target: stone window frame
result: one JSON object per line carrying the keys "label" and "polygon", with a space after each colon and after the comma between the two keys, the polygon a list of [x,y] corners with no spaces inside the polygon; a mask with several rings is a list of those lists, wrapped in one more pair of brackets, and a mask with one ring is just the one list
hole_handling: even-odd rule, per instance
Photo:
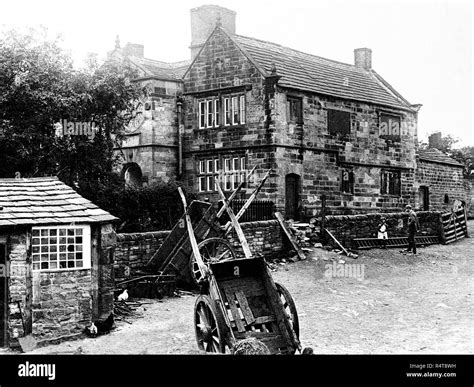
{"label": "stone window frame", "polygon": [[[338,136],[349,136],[352,132],[352,125],[354,120],[353,117],[353,112],[349,109],[341,108],[334,106],[330,106],[326,108],[327,116],[327,130],[329,135]],[[330,123],[330,112],[337,112],[347,114],[349,118],[348,126],[344,131],[340,131],[338,125],[337,130],[331,130]]]}
{"label": "stone window frame", "polygon": [[382,169],[380,173],[380,192],[382,195],[386,195],[400,197],[401,195],[401,171],[397,170],[389,169]]}
{"label": "stone window frame", "polygon": [[[341,171],[341,188],[340,188],[342,193],[345,194],[353,195],[354,193],[354,184],[355,186],[354,171],[350,168],[343,168]],[[347,183],[343,182],[347,181]]]}
{"label": "stone window frame", "polygon": [[219,157],[208,157],[198,160],[198,180],[197,178],[198,186],[198,192],[213,192],[217,191],[215,186],[215,182],[219,175]]}
{"label": "stone window frame", "polygon": [[31,258],[33,271],[62,271],[91,269],[91,230],[90,225],[59,225],[57,226],[38,226],[32,227],[31,234]]}
{"label": "stone window frame", "polygon": [[[199,129],[212,128],[220,126],[220,102],[218,97],[209,98],[203,99],[198,100],[198,125]],[[209,108],[210,106],[213,112],[209,113]]]}
{"label": "stone window frame", "polygon": [[223,183],[222,191],[231,191],[237,187],[244,178],[245,180],[246,172],[247,160],[245,155],[239,154],[237,155],[230,155],[200,158],[197,162],[198,173],[197,175],[198,193],[213,192],[217,192],[217,187],[212,185],[212,179],[215,182]]}
{"label": "stone window frame", "polygon": [[[403,118],[402,114],[390,111],[380,110],[378,112],[378,127],[379,131],[378,133],[379,137],[385,139],[389,139],[393,141],[400,141],[402,133],[402,122]],[[392,134],[391,131],[394,130],[391,126],[386,128],[387,133],[383,134],[381,133],[382,129],[383,121],[383,116],[388,117],[388,122],[390,123],[392,119],[396,118],[398,121],[398,134]]]}
{"label": "stone window frame", "polygon": [[[302,125],[304,121],[303,120],[303,98],[301,97],[296,96],[292,95],[287,95],[287,109],[288,123],[297,124]],[[295,108],[294,109],[295,104],[300,106]]]}
{"label": "stone window frame", "polygon": [[233,93],[229,94],[226,94],[222,96],[223,106],[224,126],[228,127],[231,126],[235,126],[244,125],[246,122],[246,97],[245,93]]}

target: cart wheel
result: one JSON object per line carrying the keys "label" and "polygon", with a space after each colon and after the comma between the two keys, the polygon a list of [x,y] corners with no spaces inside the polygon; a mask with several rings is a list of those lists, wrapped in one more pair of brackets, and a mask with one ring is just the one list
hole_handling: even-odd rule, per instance
{"label": "cart wheel", "polygon": [[[235,253],[231,245],[227,240],[219,238],[210,238],[199,243],[198,248],[202,258],[205,264],[207,264],[236,258]],[[202,274],[200,271],[193,253],[190,259],[190,267],[191,275],[196,284],[200,284],[202,280]]]}
{"label": "cart wheel", "polygon": [[298,316],[295,303],[291,295],[287,289],[282,285],[278,283],[275,283],[286,313],[292,326],[297,338],[299,339],[299,323]]}
{"label": "cart wheel", "polygon": [[220,311],[216,308],[215,303],[208,295],[199,295],[196,301],[194,313],[195,331],[198,348],[207,352],[218,353],[225,353],[225,324],[221,315]]}

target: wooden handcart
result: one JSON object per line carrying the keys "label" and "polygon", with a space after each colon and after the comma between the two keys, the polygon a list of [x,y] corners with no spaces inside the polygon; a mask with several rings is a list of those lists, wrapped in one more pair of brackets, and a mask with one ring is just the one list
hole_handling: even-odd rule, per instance
{"label": "wooden handcart", "polygon": [[[254,167],[240,183],[230,196],[226,198],[219,184],[216,182],[223,206],[218,210],[209,202],[194,200],[186,208],[185,213],[177,223],[158,250],[154,253],[146,264],[147,270],[150,274],[157,273],[164,275],[173,275],[182,282],[197,285],[201,280],[201,272],[198,268],[187,229],[192,229],[194,237],[197,242],[201,258],[206,264],[212,260],[236,259],[236,254],[225,236],[235,229],[245,257],[250,259],[251,253],[246,239],[238,221],[255,198],[270,174],[268,170],[263,178],[252,192],[249,198],[236,215],[232,210],[231,203],[255,171]],[[225,224],[220,223],[220,222],[226,212],[230,221]],[[189,228],[186,222],[189,216]],[[180,194],[185,199],[181,189]]]}
{"label": "wooden handcart", "polygon": [[[235,229],[244,250],[245,258],[237,259],[232,247],[227,241],[217,237],[206,238],[199,243],[196,234],[196,228],[200,238],[207,234],[193,224],[190,208],[187,208],[186,199],[180,190],[185,211],[184,220],[188,236],[186,240],[191,245],[194,277],[200,285],[201,290],[194,307],[194,322],[197,344],[200,349],[209,352],[223,353],[230,352],[240,339],[255,338],[263,342],[272,354],[293,354],[301,349],[299,338],[299,325],[296,307],[291,295],[284,286],[275,283],[263,258],[252,257],[246,240],[238,223],[238,217],[244,212],[234,215],[229,204],[236,191],[227,200],[217,181],[216,184],[224,205],[220,211],[227,211],[231,223],[222,228],[222,237],[231,229]],[[256,194],[268,176],[268,171],[263,180],[254,192]],[[209,231],[215,229],[209,226]]]}

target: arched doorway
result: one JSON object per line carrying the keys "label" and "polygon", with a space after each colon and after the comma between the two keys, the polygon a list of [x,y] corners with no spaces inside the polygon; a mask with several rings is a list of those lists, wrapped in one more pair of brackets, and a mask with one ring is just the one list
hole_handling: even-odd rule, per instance
{"label": "arched doorway", "polygon": [[128,163],[123,166],[122,173],[124,179],[126,184],[132,186],[137,187],[141,187],[142,185],[142,177],[143,177],[141,169],[138,164],[134,163]]}
{"label": "arched doorway", "polygon": [[285,215],[287,219],[299,220],[299,203],[300,199],[299,196],[300,176],[296,174],[288,174],[285,178]]}

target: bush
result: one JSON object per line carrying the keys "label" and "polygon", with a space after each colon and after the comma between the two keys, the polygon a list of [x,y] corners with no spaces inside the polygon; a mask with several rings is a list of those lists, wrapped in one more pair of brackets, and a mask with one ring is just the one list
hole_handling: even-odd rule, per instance
{"label": "bush", "polygon": [[86,186],[82,185],[78,190],[81,195],[90,200],[104,210],[121,219],[116,231],[129,233],[134,232],[141,232],[165,230],[170,230],[176,223],[183,213],[183,206],[177,187],[182,186],[188,204],[195,198],[194,194],[187,192],[185,188],[178,182],[172,181],[168,183],[156,183],[146,187],[134,187],[128,186],[116,175],[114,179],[107,184],[102,185]]}

